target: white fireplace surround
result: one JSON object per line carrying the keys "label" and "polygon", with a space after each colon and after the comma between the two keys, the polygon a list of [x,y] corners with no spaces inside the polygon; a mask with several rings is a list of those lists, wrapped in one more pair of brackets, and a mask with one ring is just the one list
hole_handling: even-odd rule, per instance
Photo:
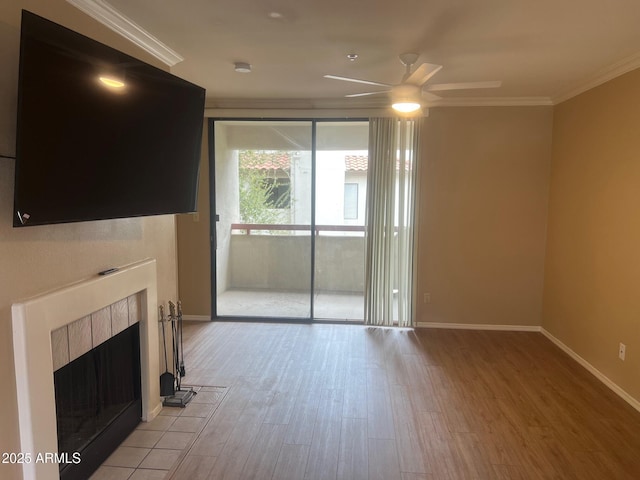
{"label": "white fireplace surround", "polygon": [[57,452],[57,437],[51,332],[131,295],[140,293],[140,335],[142,414],[142,421],[151,421],[162,409],[159,387],[159,374],[156,261],[152,258],[119,268],[116,272],[103,276],[98,275],[30,299],[12,305],[13,340],[20,440],[20,452],[31,455],[32,462],[23,464],[23,480],[59,480],[59,464],[35,462],[37,455]]}

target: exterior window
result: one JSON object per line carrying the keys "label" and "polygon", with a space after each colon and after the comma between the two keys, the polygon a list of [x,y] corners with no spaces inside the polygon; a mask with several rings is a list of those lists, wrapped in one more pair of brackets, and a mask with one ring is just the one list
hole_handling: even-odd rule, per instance
{"label": "exterior window", "polygon": [[354,220],[358,218],[358,183],[344,183],[344,219],[352,219]]}

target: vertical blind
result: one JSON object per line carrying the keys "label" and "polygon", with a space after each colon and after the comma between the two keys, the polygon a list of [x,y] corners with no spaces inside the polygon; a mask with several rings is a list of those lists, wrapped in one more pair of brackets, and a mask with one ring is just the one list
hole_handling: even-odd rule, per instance
{"label": "vertical blind", "polygon": [[365,261],[365,323],[370,325],[399,326],[405,327],[413,325],[414,300],[414,277],[415,215],[418,147],[422,120],[418,119],[370,118],[368,180],[366,222]]}

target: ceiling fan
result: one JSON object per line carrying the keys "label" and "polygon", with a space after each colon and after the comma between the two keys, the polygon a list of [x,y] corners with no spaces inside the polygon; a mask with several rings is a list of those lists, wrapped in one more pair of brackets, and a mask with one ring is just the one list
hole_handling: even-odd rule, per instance
{"label": "ceiling fan", "polygon": [[449,83],[425,85],[434,75],[442,69],[442,65],[423,63],[412,71],[412,68],[420,55],[413,53],[406,53],[399,56],[400,61],[405,67],[405,73],[400,83],[396,85],[389,84],[334,75],[324,75],[325,78],[377,86],[387,88],[383,90],[345,95],[345,97],[357,97],[382,94],[391,92],[392,107],[399,112],[408,113],[418,110],[421,106],[422,99],[434,101],[443,98],[431,92],[438,91],[501,87],[502,81],[492,81],[457,83]]}

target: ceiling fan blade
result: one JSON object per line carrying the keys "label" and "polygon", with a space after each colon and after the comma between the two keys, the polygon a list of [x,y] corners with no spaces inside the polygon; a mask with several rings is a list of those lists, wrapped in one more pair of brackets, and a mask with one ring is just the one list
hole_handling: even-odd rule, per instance
{"label": "ceiling fan blade", "polygon": [[443,66],[434,64],[427,63],[423,63],[418,67],[403,80],[403,83],[408,83],[414,85],[421,86],[426,82],[434,75],[443,68]]}
{"label": "ceiling fan blade", "polygon": [[391,90],[381,90],[383,91],[369,92],[360,93],[354,94],[350,94],[344,96],[349,98],[365,96],[388,93]]}
{"label": "ceiling fan blade", "polygon": [[428,91],[436,91],[457,90],[472,89],[493,88],[497,88],[502,85],[502,81],[482,81],[480,82],[450,83],[429,85],[423,88]]}
{"label": "ceiling fan blade", "polygon": [[443,98],[437,95],[426,91],[422,91],[422,98],[427,101],[437,101],[442,99]]}
{"label": "ceiling fan blade", "polygon": [[373,81],[363,80],[347,77],[338,76],[332,75],[324,75],[324,78],[351,82],[364,84],[371,85],[387,87],[392,87],[392,85]]}

